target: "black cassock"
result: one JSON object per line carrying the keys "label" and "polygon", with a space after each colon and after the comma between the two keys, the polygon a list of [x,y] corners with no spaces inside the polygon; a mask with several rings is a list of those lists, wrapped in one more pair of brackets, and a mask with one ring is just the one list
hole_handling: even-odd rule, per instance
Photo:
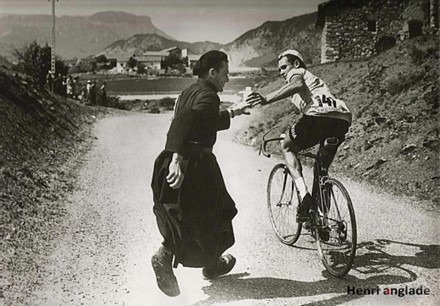
{"label": "black cassock", "polygon": [[[216,157],[208,151],[215,144],[217,131],[228,129],[230,125],[230,118],[228,112],[219,110],[220,101],[215,88],[209,81],[200,79],[195,83],[182,92],[176,105],[175,114],[167,135],[167,140],[165,148],[155,160],[152,184],[154,203],[153,210],[155,214],[159,230],[164,238],[165,245],[170,248],[175,255],[175,267],[178,263],[188,267],[203,267],[217,259],[225,251],[235,243],[232,225],[232,220],[237,213],[234,202],[228,193]],[[170,161],[174,152],[181,154],[184,158],[183,164],[184,180],[179,190],[170,188],[166,178]]]}

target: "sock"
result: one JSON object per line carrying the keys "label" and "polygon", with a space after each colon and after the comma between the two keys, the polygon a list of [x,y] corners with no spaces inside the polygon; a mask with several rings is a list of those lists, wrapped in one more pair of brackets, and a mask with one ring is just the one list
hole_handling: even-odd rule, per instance
{"label": "sock", "polygon": [[303,177],[301,177],[296,179],[295,180],[295,185],[297,186],[299,193],[301,197],[301,199],[305,199],[304,198],[308,192],[307,187],[306,185]]}

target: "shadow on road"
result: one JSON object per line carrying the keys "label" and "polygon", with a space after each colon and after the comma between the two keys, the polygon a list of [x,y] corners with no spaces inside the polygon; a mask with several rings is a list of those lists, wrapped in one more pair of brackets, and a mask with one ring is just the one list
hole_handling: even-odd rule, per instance
{"label": "shadow on road", "polygon": [[[379,239],[374,241],[359,243],[358,248],[358,255],[355,260],[353,272],[341,279],[332,277],[324,269],[323,274],[324,279],[313,282],[295,281],[295,280],[265,277],[251,278],[249,273],[230,274],[212,281],[211,285],[203,288],[204,293],[210,297],[193,305],[208,305],[215,303],[250,299],[255,300],[300,297],[328,294],[341,294],[331,298],[311,303],[306,305],[336,305],[364,297],[360,295],[347,294],[347,286],[353,286],[360,288],[375,288],[380,285],[397,285],[417,281],[418,275],[407,267],[410,266],[431,269],[440,269],[440,245],[424,245]],[[406,254],[411,253],[415,255],[407,256],[392,255],[393,253]],[[358,274],[358,277],[351,274]]]}

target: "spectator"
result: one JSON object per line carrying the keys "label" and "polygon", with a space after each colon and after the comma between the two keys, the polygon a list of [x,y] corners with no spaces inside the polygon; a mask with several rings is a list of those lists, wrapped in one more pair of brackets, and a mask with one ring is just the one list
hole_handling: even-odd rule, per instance
{"label": "spectator", "polygon": [[60,73],[55,77],[54,82],[54,91],[56,94],[61,95],[62,93],[63,81],[62,76]]}
{"label": "spectator", "polygon": [[62,76],[61,92],[59,93],[63,96],[66,97],[67,93],[67,89],[66,91],[67,85],[67,80],[66,76]]}
{"label": "spectator", "polygon": [[96,82],[93,80],[89,89],[89,103],[92,105],[96,105],[96,97],[97,95]]}
{"label": "spectator", "polygon": [[79,88],[79,77],[74,77],[73,80],[72,85],[72,89],[73,97],[74,99],[78,99],[79,93],[80,95]]}
{"label": "spectator", "polygon": [[85,103],[89,103],[90,101],[90,93],[92,84],[91,80],[88,80],[86,86],[86,91],[84,97],[84,101]]}
{"label": "spectator", "polygon": [[47,90],[50,90],[48,91],[53,92],[53,88],[54,78],[53,74],[51,70],[49,70],[46,76],[46,86]]}
{"label": "spectator", "polygon": [[73,80],[71,75],[69,75],[66,80],[65,83],[66,89],[66,93],[67,97],[72,98],[73,96]]}
{"label": "spectator", "polygon": [[98,103],[103,106],[107,106],[107,97],[106,88],[106,84],[107,83],[103,82],[99,90],[98,98],[99,102]]}
{"label": "spectator", "polygon": [[85,104],[88,102],[88,84],[84,84],[84,82],[81,86],[81,94],[80,92],[81,98],[81,102]]}

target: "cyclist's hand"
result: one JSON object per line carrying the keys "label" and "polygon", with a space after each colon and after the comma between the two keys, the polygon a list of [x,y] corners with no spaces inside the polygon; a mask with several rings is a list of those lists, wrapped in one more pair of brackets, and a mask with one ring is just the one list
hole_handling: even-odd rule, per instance
{"label": "cyclist's hand", "polygon": [[178,189],[181,185],[183,181],[184,177],[184,173],[181,169],[181,161],[184,159],[179,154],[175,153],[174,152],[172,160],[169,165],[169,173],[166,178],[167,182],[169,183],[170,187],[174,189]]}
{"label": "cyclist's hand", "polygon": [[246,102],[250,103],[252,106],[252,107],[259,104],[263,105],[267,104],[267,102],[266,98],[259,93],[257,92],[253,92],[247,97]]}

